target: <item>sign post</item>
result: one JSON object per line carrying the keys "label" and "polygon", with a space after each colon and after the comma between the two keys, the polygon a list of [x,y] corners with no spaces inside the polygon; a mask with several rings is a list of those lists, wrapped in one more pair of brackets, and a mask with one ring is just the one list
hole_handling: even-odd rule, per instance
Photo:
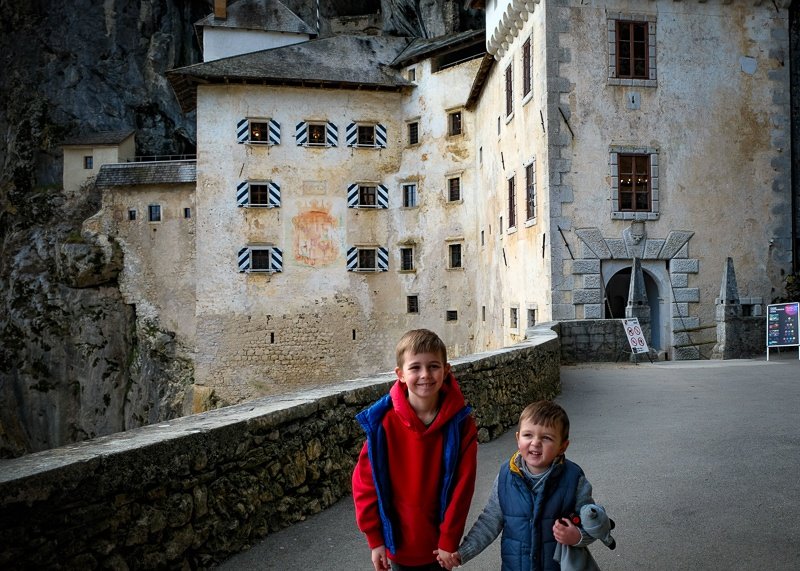
{"label": "sign post", "polygon": [[645,353],[651,361],[648,346],[641,327],[637,318],[627,318],[622,320],[625,331],[631,350],[634,355]]}
{"label": "sign post", "polygon": [[800,342],[798,316],[800,308],[800,302],[792,302],[788,303],[767,305],[767,328],[766,333],[767,355],[768,362],[771,347],[790,347],[794,346],[798,347],[798,359],[800,359]]}

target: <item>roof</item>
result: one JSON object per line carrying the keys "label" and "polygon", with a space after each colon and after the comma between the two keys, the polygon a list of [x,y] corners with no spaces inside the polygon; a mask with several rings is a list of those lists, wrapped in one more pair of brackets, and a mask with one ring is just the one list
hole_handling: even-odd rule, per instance
{"label": "roof", "polygon": [[317,32],[279,0],[240,0],[227,7],[227,19],[218,19],[212,14],[196,22],[195,26],[199,28],[206,27],[218,27],[270,31],[316,35]]}
{"label": "roof", "polygon": [[412,64],[435,55],[458,50],[465,47],[485,43],[485,30],[481,29],[461,32],[433,38],[415,38],[408,46],[391,64],[396,67],[401,67]]}
{"label": "roof", "polygon": [[168,71],[166,74],[184,111],[193,110],[196,106],[196,89],[198,84],[235,84],[281,85],[315,87],[399,91],[414,85],[389,66],[410,43],[410,38],[386,36],[350,36],[342,35],[298,43],[201,63]]}
{"label": "roof", "polygon": [[127,130],[100,132],[91,133],[75,136],[65,140],[61,146],[89,146],[112,145],[117,145],[123,142],[136,132],[132,128]]}
{"label": "roof", "polygon": [[114,163],[102,165],[96,179],[96,186],[103,188],[125,186],[194,183],[196,182],[196,160],[187,160],[185,161],[137,162],[123,163]]}
{"label": "roof", "polygon": [[472,109],[477,104],[486,82],[488,75],[495,63],[495,59],[491,54],[486,53],[481,62],[472,85],[465,105],[467,109]]}

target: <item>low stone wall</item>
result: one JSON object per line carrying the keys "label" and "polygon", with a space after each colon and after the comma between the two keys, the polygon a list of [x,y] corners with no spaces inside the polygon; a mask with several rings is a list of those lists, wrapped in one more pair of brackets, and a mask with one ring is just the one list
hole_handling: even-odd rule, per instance
{"label": "low stone wall", "polygon": [[[286,396],[266,398],[10,460],[0,461],[0,569],[172,569],[207,568],[244,549],[268,534],[318,512],[349,493],[351,471],[363,442],[363,435],[353,415],[387,392],[394,376],[386,374]],[[495,437],[514,425],[522,408],[532,400],[554,396],[560,391],[558,339],[549,328],[538,328],[527,342],[501,350],[474,355],[453,361],[454,371],[474,412],[482,442]]]}
{"label": "low stone wall", "polygon": [[571,364],[585,362],[614,362],[618,360],[628,361],[631,351],[621,319],[599,319],[595,320],[583,320],[561,321],[554,325],[553,329],[558,333],[561,344],[561,358],[562,364]]}

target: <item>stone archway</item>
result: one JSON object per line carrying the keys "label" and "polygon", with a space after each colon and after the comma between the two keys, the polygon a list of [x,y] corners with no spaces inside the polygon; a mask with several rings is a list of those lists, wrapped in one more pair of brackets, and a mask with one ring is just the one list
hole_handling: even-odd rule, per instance
{"label": "stone archway", "polygon": [[[666,340],[669,331],[665,319],[667,299],[671,298],[668,294],[669,288],[668,283],[661,283],[666,276],[666,267],[662,272],[658,272],[657,264],[650,264],[650,269],[642,268],[647,298],[650,309],[651,336],[648,341],[651,347],[658,351],[666,351]],[[624,318],[628,297],[632,268],[630,261],[626,261],[628,266],[620,269],[607,278],[605,285],[605,318]],[[618,264],[603,264],[608,269]],[[663,274],[660,277],[654,274]]]}

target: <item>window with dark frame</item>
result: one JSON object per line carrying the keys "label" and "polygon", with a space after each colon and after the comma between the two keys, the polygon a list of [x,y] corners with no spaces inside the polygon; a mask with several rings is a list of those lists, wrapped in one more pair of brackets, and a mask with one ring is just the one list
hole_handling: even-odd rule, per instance
{"label": "window with dark frame", "polygon": [[507,117],[511,115],[513,111],[513,60],[507,67],[505,71],[505,92],[506,114]]}
{"label": "window with dark frame", "polygon": [[649,79],[649,53],[648,22],[641,22],[616,20],[616,74],[618,78],[643,79]]}
{"label": "window with dark frame", "polygon": [[526,211],[527,219],[530,220],[536,218],[537,212],[537,204],[534,163],[531,163],[525,167],[526,177]]}
{"label": "window with dark frame", "polygon": [[377,186],[372,186],[364,185],[359,187],[359,206],[377,206]]}
{"label": "window with dark frame", "polygon": [[358,125],[357,130],[357,142],[356,140],[358,146],[364,146],[375,147],[375,125]]}
{"label": "window with dark frame", "polygon": [[462,268],[462,249],[461,244],[450,244],[448,249],[449,251],[449,268],[454,269]]}
{"label": "window with dark frame", "polygon": [[458,314],[457,310],[447,310],[446,313],[446,321],[450,322],[459,320],[458,319]]}
{"label": "window with dark frame", "polygon": [[518,329],[518,308],[514,307],[510,307],[510,329]]}
{"label": "window with dark frame", "polygon": [[128,220],[131,221],[135,221],[137,218],[137,213],[136,209],[129,209],[128,212]]}
{"label": "window with dark frame", "polygon": [[413,248],[409,247],[400,248],[400,259],[401,265],[400,269],[403,271],[410,271],[414,270],[413,255]]}
{"label": "window with dark frame", "polygon": [[402,185],[403,199],[403,207],[407,208],[416,207],[417,205],[417,185],[414,183],[407,183]]}
{"label": "window with dark frame", "polygon": [[407,79],[410,81],[415,81],[416,79],[416,68],[409,68],[407,72]]}
{"label": "window with dark frame", "polygon": [[151,222],[161,222],[161,205],[148,205],[148,220]]}
{"label": "window with dark frame", "polygon": [[419,304],[417,295],[408,295],[407,298],[407,313],[415,314],[419,313]]}
{"label": "window with dark frame", "polygon": [[453,177],[448,179],[448,201],[452,202],[461,200],[460,177]]}
{"label": "window with dark frame", "polygon": [[536,323],[536,309],[530,308],[527,311],[527,319],[528,319],[527,323],[527,327],[533,327]]}
{"label": "window with dark frame", "polygon": [[646,154],[620,154],[618,156],[618,198],[620,211],[647,212],[651,211],[650,162],[650,156]]}
{"label": "window with dark frame", "polygon": [[269,138],[269,124],[266,122],[251,121],[249,125],[250,131],[250,137],[249,142],[268,142]]}
{"label": "window with dark frame", "polygon": [[516,226],[516,197],[515,176],[508,179],[508,214],[509,228],[512,228]]}
{"label": "window with dark frame", "polygon": [[269,248],[253,248],[250,252],[250,263],[251,261],[250,270],[253,271],[271,271],[270,261],[271,257]]}
{"label": "window with dark frame", "polygon": [[93,156],[84,156],[84,169],[89,170],[93,169]]}
{"label": "window with dark frame", "polygon": [[365,270],[372,270],[376,269],[376,249],[358,249],[358,269]]}
{"label": "window with dark frame", "polygon": [[186,219],[190,219],[191,217],[191,208],[187,207],[186,206],[183,210],[184,218]]}
{"label": "window with dark frame", "polygon": [[419,124],[417,121],[408,123],[408,145],[415,145],[419,143]]}
{"label": "window with dark frame", "polygon": [[523,97],[528,95],[531,91],[531,76],[532,72],[531,65],[531,41],[529,37],[523,45],[522,50],[522,89]]}
{"label": "window with dark frame", "polygon": [[249,206],[270,206],[269,187],[267,183],[250,183],[249,186],[250,199]]}
{"label": "window with dark frame", "polygon": [[448,135],[453,136],[462,134],[462,115],[461,111],[456,111],[448,113]]}
{"label": "window with dark frame", "polygon": [[307,144],[310,146],[325,146],[327,143],[326,137],[327,125],[323,123],[308,123],[308,135]]}

